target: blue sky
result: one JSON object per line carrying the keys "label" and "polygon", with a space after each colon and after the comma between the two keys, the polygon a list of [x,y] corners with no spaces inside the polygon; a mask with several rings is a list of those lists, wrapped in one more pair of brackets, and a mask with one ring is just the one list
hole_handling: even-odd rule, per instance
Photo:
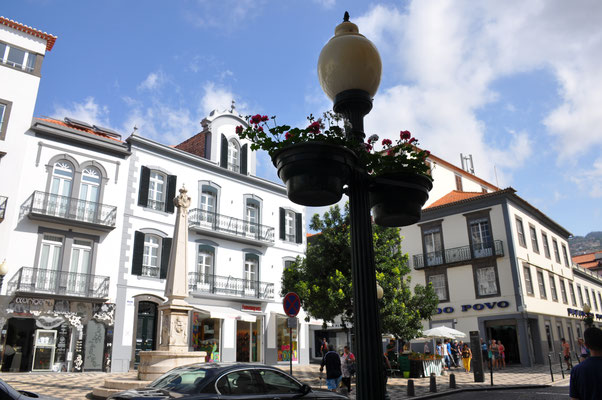
{"label": "blue sky", "polygon": [[[302,124],[309,113],[319,114],[332,106],[317,82],[316,63],[320,51],[347,9],[362,33],[376,44],[383,60],[383,80],[366,124],[367,133],[391,138],[406,128],[420,139],[422,147],[457,165],[461,153],[473,155],[476,174],[502,187],[513,186],[517,193],[577,236],[602,228],[602,6],[601,1],[585,0],[577,3],[561,0],[505,1],[435,0],[374,2],[329,0],[194,0],[129,2],[119,1],[20,0],[3,2],[2,15],[58,36],[56,44],[45,60],[35,116],[72,117],[111,127],[128,136],[136,124],[141,134],[166,144],[176,144],[198,132],[201,119],[214,109],[227,109],[234,98],[241,114],[255,113],[277,115],[280,122]],[[257,174],[277,180],[269,159],[262,153]]]}

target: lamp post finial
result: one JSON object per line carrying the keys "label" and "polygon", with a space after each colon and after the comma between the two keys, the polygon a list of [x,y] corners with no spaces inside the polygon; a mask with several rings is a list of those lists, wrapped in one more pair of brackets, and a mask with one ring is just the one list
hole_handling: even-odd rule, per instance
{"label": "lamp post finial", "polygon": [[349,22],[349,14],[346,10],[345,12],[344,17],[344,22]]}

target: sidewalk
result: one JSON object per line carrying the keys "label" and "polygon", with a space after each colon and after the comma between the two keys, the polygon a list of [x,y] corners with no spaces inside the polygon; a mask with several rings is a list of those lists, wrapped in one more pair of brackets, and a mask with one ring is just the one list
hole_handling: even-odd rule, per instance
{"label": "sidewalk", "polygon": [[[76,373],[0,373],[0,378],[18,389],[26,389],[42,394],[68,400],[77,400],[86,399],[93,387],[102,386],[106,377],[136,377],[136,372],[113,374],[96,372]],[[495,371],[493,376],[494,386],[490,385],[490,375],[486,373],[486,379],[484,383],[475,383],[472,373],[468,374],[459,369],[450,371],[455,375],[458,389],[449,389],[449,376],[437,376],[437,393],[452,393],[456,390],[469,389],[496,389],[512,387],[546,386],[551,385],[567,386],[567,397],[568,393],[569,375],[562,379],[558,365],[554,369],[554,384],[551,379],[549,366],[537,366],[532,368],[510,367],[501,371]],[[433,394],[429,392],[430,378],[423,378],[413,379],[416,397],[407,397],[407,379],[397,377],[388,379],[388,392],[391,400],[420,398],[429,397]],[[325,381],[319,379],[319,365],[312,364],[293,367],[293,376],[315,388],[325,387]],[[290,371],[288,366],[280,366],[286,372]],[[352,391],[350,398],[355,400],[355,391]]]}

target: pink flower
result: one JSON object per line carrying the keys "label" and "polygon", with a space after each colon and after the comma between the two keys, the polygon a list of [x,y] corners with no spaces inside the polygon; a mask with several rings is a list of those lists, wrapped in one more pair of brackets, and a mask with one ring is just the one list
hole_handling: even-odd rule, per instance
{"label": "pink flower", "polygon": [[319,133],[320,131],[321,126],[320,121],[314,121],[309,125],[307,129],[312,132],[315,133]]}
{"label": "pink flower", "polygon": [[392,141],[389,139],[383,139],[382,144],[384,146],[390,146],[392,145]]}
{"label": "pink flower", "polygon": [[243,128],[242,125],[240,125],[236,127],[236,130],[235,130],[237,134],[241,134],[243,132]]}
{"label": "pink flower", "polygon": [[288,140],[292,138],[293,136],[290,132],[286,132],[285,135],[285,139]]}

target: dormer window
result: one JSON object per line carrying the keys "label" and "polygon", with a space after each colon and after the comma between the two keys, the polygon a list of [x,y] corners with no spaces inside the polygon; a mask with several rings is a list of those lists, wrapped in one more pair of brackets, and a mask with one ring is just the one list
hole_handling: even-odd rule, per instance
{"label": "dormer window", "polygon": [[227,139],[223,133],[221,139],[221,149],[220,166],[234,172],[240,173],[247,176],[248,166],[248,143],[241,146],[236,138]]}

